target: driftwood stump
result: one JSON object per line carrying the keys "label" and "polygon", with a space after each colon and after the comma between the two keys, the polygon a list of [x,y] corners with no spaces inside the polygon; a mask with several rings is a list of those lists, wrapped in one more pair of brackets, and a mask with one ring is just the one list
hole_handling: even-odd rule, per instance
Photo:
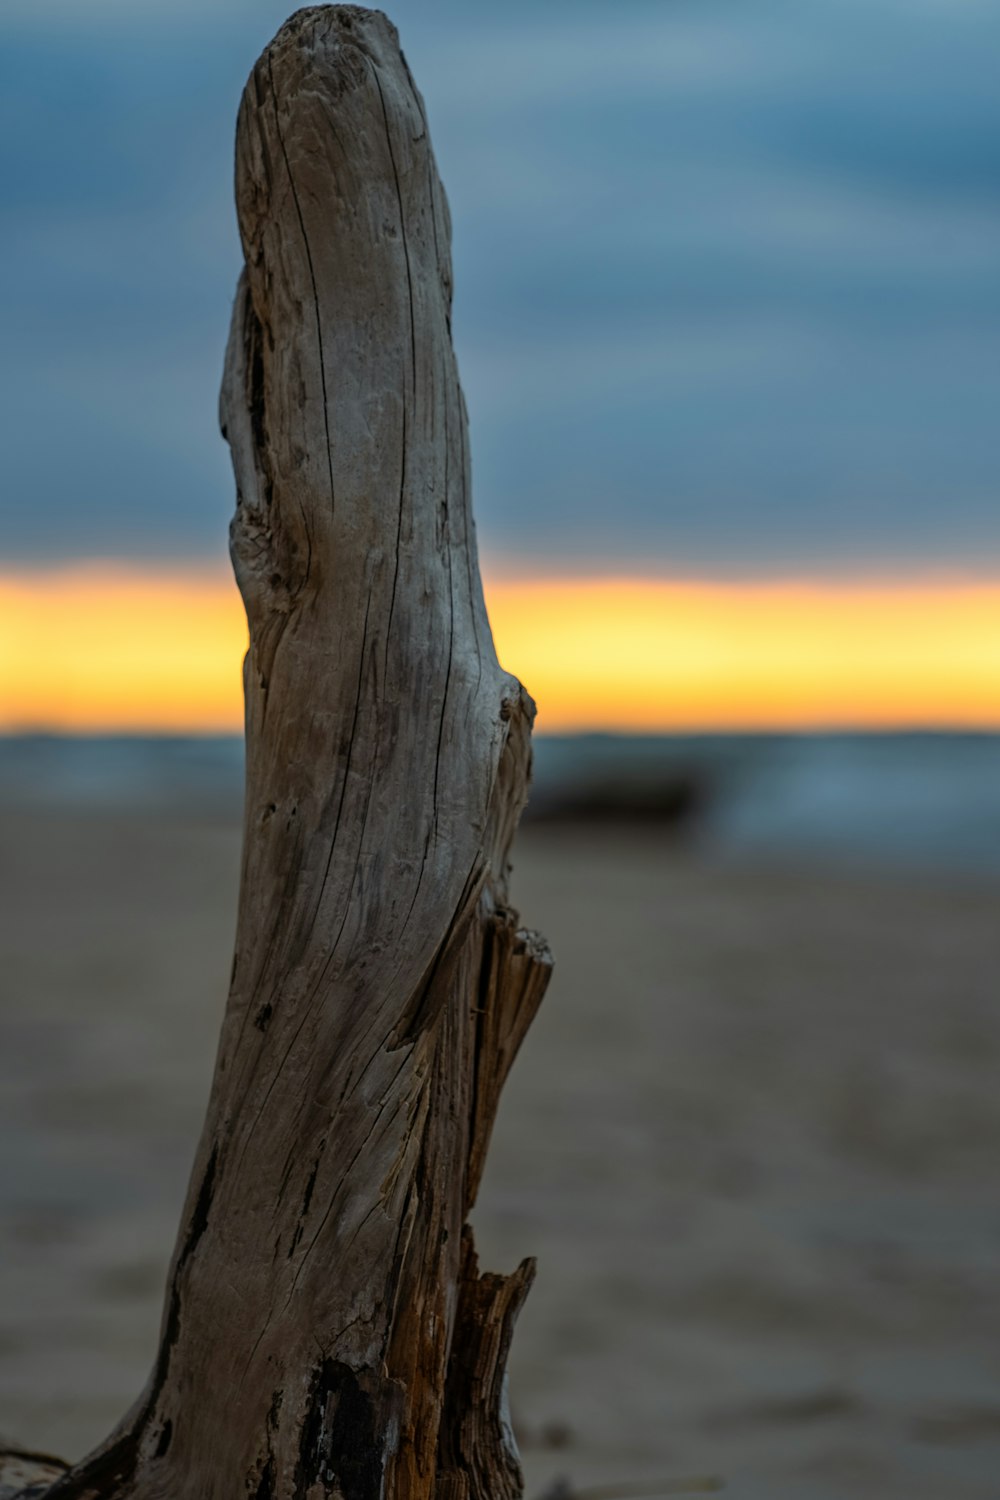
{"label": "driftwood stump", "polygon": [[517,1455],[505,1414],[504,1369],[513,1323],[533,1276],[529,1261],[510,1277],[479,1276],[466,1217],[474,1200],[503,1080],[541,998],[551,967],[544,941],[520,928],[506,896],[510,845],[528,785],[533,702],[497,662],[483,601],[471,514],[467,424],[450,336],[450,218],[430,146],[424,109],[390,24],[382,14],[340,4],[300,10],[281,30],[256,65],[240,104],[235,188],[246,265],[237,292],[220,405],[238,484],[230,547],[251,630],[245,666],[247,766],[244,845],[236,952],[211,1097],[169,1277],[158,1357],[146,1388],[110,1439],[60,1479],[39,1474],[36,1493],[62,1500],[129,1496],[152,1500],[378,1499],[507,1500],[522,1488]]}

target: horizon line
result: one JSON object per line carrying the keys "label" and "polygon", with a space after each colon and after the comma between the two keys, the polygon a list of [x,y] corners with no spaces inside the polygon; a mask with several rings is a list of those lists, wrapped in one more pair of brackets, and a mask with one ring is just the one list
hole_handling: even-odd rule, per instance
{"label": "horizon line", "polygon": [[[538,701],[541,733],[753,733],[970,732],[1000,728],[1000,576],[984,581],[764,579],[734,580],[596,575],[500,576],[486,566],[484,588],[498,654]],[[129,565],[92,559],[36,570],[0,569],[0,733],[238,733],[244,720],[240,663],[248,641],[242,602],[231,574],[221,566]]]}

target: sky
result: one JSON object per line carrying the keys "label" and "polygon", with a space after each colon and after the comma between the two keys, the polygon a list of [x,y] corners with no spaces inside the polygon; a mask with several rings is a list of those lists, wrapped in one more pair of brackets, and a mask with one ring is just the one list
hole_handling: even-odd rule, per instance
{"label": "sky", "polygon": [[[708,581],[738,590],[810,578],[835,588],[981,582],[1000,576],[1000,451],[995,418],[1000,366],[1000,5],[990,0],[488,0],[400,0],[390,10],[423,95],[454,221],[456,344],[470,412],[476,514],[487,579]],[[4,0],[0,21],[0,217],[6,273],[2,279],[3,577],[14,580],[100,561],[143,570],[223,567],[234,486],[215,418],[221,360],[240,257],[232,201],[232,139],[240,90],[254,59],[289,9],[266,0]]]}
{"label": "sky", "polygon": [[[1000,728],[996,686],[1000,679],[1000,582],[964,585],[813,582],[656,580],[605,575],[526,577],[487,576],[489,614],[502,661],[521,671],[540,707],[538,726],[545,732],[805,731],[844,728],[884,730],[908,727]],[[0,579],[0,637],[32,644],[0,659],[0,711],[10,729],[79,733],[238,732],[242,726],[241,659],[246,643],[246,625],[236,590],[214,570],[179,567],[154,571],[102,562]]]}

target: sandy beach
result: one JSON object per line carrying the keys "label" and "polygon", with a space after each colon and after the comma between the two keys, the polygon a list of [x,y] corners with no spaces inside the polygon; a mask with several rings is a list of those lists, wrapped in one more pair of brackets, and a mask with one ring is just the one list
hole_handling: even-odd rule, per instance
{"label": "sandy beach", "polygon": [[[704,856],[651,832],[534,827],[519,838],[513,893],[526,923],[545,931],[557,955],[557,976],[507,1088],[475,1221],[484,1264],[503,1270],[536,1253],[540,1272],[515,1338],[511,1392],[531,1497],[562,1476],[576,1486],[715,1475],[740,1499],[996,1500],[1000,1467],[1000,1196],[995,1185],[1000,1146],[997,878],[917,877]],[[234,923],[239,831],[232,819],[74,811],[0,814],[3,879],[0,1034],[0,1431],[73,1459],[104,1434],[141,1388],[153,1353],[163,1281],[212,1066]]]}

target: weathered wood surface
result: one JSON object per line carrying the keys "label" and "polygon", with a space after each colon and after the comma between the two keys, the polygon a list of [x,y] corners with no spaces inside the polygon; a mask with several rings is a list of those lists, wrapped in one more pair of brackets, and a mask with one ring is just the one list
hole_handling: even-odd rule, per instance
{"label": "weathered wood surface", "polygon": [[482,596],[471,513],[467,424],[450,337],[450,224],[420,98],[386,17],[350,5],[300,10],[265,51],[245,88],[237,131],[236,197],[246,264],[237,293],[220,406],[238,485],[230,547],[251,630],[245,669],[247,772],[243,865],[235,959],[213,1088],[169,1279],[158,1359],[144,1392],[111,1439],[47,1492],[60,1500],[111,1497],[284,1500],[515,1496],[521,1479],[504,1412],[504,1369],[513,1321],[532,1276],[528,1262],[511,1278],[479,1277],[465,1220],[476,1192],[501,1086],[549,977],[549,952],[507,905],[509,848],[529,780],[531,698],[497,663]]}

